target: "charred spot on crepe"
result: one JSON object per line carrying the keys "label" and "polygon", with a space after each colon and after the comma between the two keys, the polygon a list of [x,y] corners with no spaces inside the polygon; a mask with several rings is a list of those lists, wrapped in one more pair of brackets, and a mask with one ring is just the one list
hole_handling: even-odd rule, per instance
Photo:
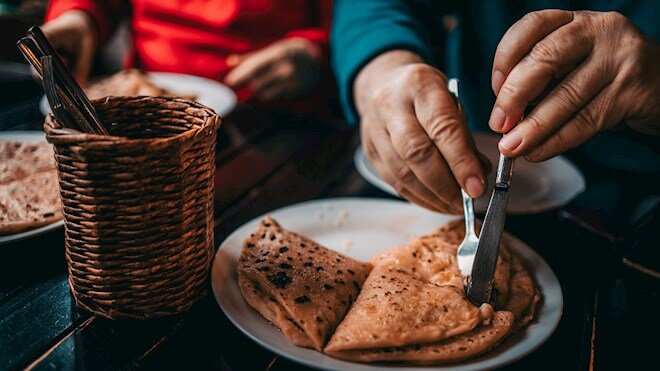
{"label": "charred spot on crepe", "polygon": [[[247,242],[253,243],[259,248],[258,252],[269,252],[267,262],[275,271],[265,273],[258,270],[258,266],[252,264],[256,258],[252,256],[246,260],[240,259],[238,270],[241,291],[249,304],[280,329],[291,342],[299,346],[315,348],[320,351],[336,326],[350,307],[339,303],[358,293],[353,286],[338,286],[329,291],[322,289],[323,283],[330,283],[337,278],[336,273],[338,269],[346,272],[349,268],[355,273],[354,278],[359,281],[364,280],[371,268],[369,264],[357,261],[321,246],[313,241],[281,228],[275,221],[267,217],[268,229],[262,222]],[[265,282],[260,293],[255,294],[246,289],[255,282]],[[268,294],[276,298],[276,304],[268,300]],[[243,254],[247,256],[251,255],[248,249],[244,248]],[[276,236],[275,240],[271,240],[272,235]],[[264,301],[270,305],[263,306]],[[317,316],[323,320],[318,322]]]}
{"label": "charred spot on crepe", "polygon": [[281,271],[272,275],[268,275],[267,277],[269,281],[273,283],[277,288],[286,288],[290,283],[291,285],[292,280],[285,272]]}
{"label": "charred spot on crepe", "polygon": [[306,303],[311,301],[308,296],[304,295],[302,296],[297,297],[294,301],[299,304]]}

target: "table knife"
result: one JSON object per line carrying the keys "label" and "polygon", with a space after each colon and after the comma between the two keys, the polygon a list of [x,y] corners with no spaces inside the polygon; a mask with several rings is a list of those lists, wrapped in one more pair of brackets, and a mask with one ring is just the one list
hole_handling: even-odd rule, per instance
{"label": "table knife", "polygon": [[515,159],[500,154],[495,187],[489,203],[481,231],[472,269],[468,283],[467,294],[468,299],[476,305],[490,302],[493,283],[493,278],[497,262],[499,246],[505,222],[506,210],[513,167]]}

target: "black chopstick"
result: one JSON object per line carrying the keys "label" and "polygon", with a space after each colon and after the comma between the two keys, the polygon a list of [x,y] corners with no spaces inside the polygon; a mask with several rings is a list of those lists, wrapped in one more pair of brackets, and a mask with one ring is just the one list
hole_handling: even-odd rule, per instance
{"label": "black chopstick", "polygon": [[70,118],[63,106],[58,96],[54,68],[51,56],[45,56],[40,59],[42,70],[42,79],[47,99],[55,117],[63,126],[77,128],[74,124],[70,122]]}
{"label": "black chopstick", "polygon": [[24,56],[41,76],[44,82],[44,74],[41,57],[49,57],[53,68],[49,71],[55,83],[55,90],[59,96],[60,107],[69,113],[63,118],[70,117],[72,122],[62,122],[63,125],[71,126],[88,133],[104,135],[109,135],[92,104],[62,61],[39,27],[33,25],[28,32],[28,36],[19,40],[17,45]]}
{"label": "black chopstick", "polygon": [[100,119],[93,106],[75,79],[61,60],[58,53],[57,53],[38,26],[32,26],[28,31],[28,35],[34,40],[37,46],[41,51],[44,56],[49,55],[53,57],[53,63],[58,76],[62,80],[58,81],[69,91],[70,95],[77,104],[81,105],[80,109],[87,118],[96,133],[101,134],[108,135],[108,132],[102,124]]}

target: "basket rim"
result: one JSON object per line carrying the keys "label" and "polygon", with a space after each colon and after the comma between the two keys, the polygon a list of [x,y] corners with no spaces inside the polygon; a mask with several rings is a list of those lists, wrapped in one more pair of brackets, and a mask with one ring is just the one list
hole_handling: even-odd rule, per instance
{"label": "basket rim", "polygon": [[206,112],[208,116],[203,124],[198,128],[193,128],[169,137],[163,138],[139,138],[133,139],[120,136],[85,133],[75,129],[61,127],[51,112],[44,119],[48,122],[58,123],[59,129],[53,125],[45,130],[48,139],[56,137],[61,140],[69,140],[76,139],[75,142],[84,142],[89,144],[113,143],[120,142],[126,144],[149,144],[173,142],[181,140],[198,133],[211,127],[213,130],[217,130],[221,123],[221,117],[212,109],[198,102],[181,98],[173,97],[133,96],[107,96],[103,98],[91,100],[92,103],[99,103],[122,100],[127,101],[151,100],[165,102],[178,102],[188,104],[193,108],[199,109]]}

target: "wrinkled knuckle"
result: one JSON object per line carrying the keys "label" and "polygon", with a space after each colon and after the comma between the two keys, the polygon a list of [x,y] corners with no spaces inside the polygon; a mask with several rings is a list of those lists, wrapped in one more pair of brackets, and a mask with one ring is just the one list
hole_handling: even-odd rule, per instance
{"label": "wrinkled knuckle", "polygon": [[587,132],[593,132],[598,130],[598,123],[594,114],[591,109],[586,107],[577,112],[574,117],[574,123],[578,126],[580,130]]}
{"label": "wrinkled knuckle", "polygon": [[544,24],[545,18],[543,12],[544,11],[534,11],[527,13],[521,20],[526,23],[531,24],[529,25],[540,26],[543,22]]}
{"label": "wrinkled knuckle", "polygon": [[562,104],[562,108],[571,110],[572,111],[576,111],[581,105],[580,103],[584,101],[583,93],[578,88],[572,84],[561,84],[557,89],[556,93],[556,97],[560,100]]}
{"label": "wrinkled knuckle", "polygon": [[462,124],[461,120],[453,114],[443,114],[435,117],[428,125],[428,134],[432,141],[439,143],[443,143],[456,137],[459,132],[460,132]]}
{"label": "wrinkled knuckle", "polygon": [[506,112],[510,107],[511,103],[516,101],[521,94],[521,90],[518,85],[510,81],[506,81],[501,88],[498,97],[498,105]]}
{"label": "wrinkled knuckle", "polygon": [[531,61],[536,63],[545,64],[551,63],[559,52],[559,46],[553,41],[545,39],[540,41],[534,45],[528,56]]}
{"label": "wrinkled knuckle", "polygon": [[473,157],[468,154],[464,153],[466,154],[460,154],[453,157],[451,163],[449,164],[452,169],[461,169],[466,168],[466,169],[470,168],[473,163]]}
{"label": "wrinkled knuckle", "polygon": [[394,91],[387,85],[375,89],[370,95],[370,100],[376,104],[388,103],[393,99],[394,95]]}
{"label": "wrinkled knuckle", "polygon": [[429,76],[431,72],[431,67],[427,65],[419,63],[421,64],[415,64],[409,67],[405,71],[404,76],[405,80],[411,83],[418,85],[427,82]]}
{"label": "wrinkled knuckle", "polygon": [[536,116],[534,115],[530,115],[525,118],[532,132],[537,133],[543,133],[544,131],[544,126],[543,122]]}
{"label": "wrinkled knuckle", "polygon": [[407,163],[416,164],[420,164],[422,163],[431,156],[434,149],[430,141],[426,140],[415,139],[411,139],[404,145],[404,149],[402,154],[403,158]]}
{"label": "wrinkled knuckle", "polygon": [[406,166],[402,167],[396,171],[395,176],[398,181],[402,183],[406,183],[408,181],[413,177],[413,173],[411,169]]}
{"label": "wrinkled knuckle", "polygon": [[620,26],[627,25],[628,23],[628,19],[622,14],[618,12],[614,11],[610,11],[608,12],[603,12],[602,16],[605,22],[610,25],[616,25]]}

